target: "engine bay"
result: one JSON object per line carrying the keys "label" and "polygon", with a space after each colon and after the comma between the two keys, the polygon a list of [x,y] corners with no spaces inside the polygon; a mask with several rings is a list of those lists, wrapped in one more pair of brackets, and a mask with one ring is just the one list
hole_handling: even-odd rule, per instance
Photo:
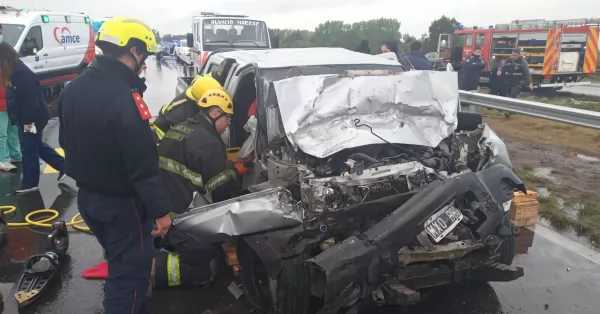
{"label": "engine bay", "polygon": [[326,212],[338,211],[353,205],[371,201],[381,198],[417,190],[437,179],[443,179],[468,171],[476,171],[483,157],[478,146],[474,149],[453,134],[434,148],[410,145],[382,144],[373,144],[361,147],[343,150],[326,158],[317,158],[299,151],[293,151],[285,141],[273,141],[262,158],[265,160],[268,180],[289,189],[305,210],[303,217],[309,220]]}

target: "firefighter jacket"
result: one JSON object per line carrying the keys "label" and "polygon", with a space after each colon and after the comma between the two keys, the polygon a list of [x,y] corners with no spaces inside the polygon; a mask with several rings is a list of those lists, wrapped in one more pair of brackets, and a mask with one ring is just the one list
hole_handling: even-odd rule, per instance
{"label": "firefighter jacket", "polygon": [[187,97],[185,91],[173,99],[169,104],[164,105],[161,109],[157,118],[155,119],[154,124],[156,128],[156,133],[160,141],[170,129],[170,128],[183,122],[190,118],[194,117],[201,111],[195,101]]}
{"label": "firefighter jacket", "polygon": [[180,214],[186,211],[193,200],[193,193],[210,194],[214,203],[229,199],[231,195],[230,191],[236,186],[239,176],[234,167],[229,167],[226,161],[227,157],[226,148],[215,128],[201,112],[195,117],[171,128],[162,139],[158,148],[159,156],[159,161],[163,179],[173,206],[173,211]]}
{"label": "firefighter jacket", "polygon": [[58,113],[60,121],[59,132],[59,142],[66,155],[65,166],[66,174],[74,179],[79,186],[107,196],[137,198],[145,205],[140,210],[149,219],[163,217],[172,210],[160,174],[158,155],[154,138],[149,122],[151,115],[143,101],[141,93],[145,88],[145,84],[133,71],[120,61],[104,56],[98,56],[96,60],[80,75],[69,83],[59,96]]}
{"label": "firefighter jacket", "polygon": [[532,82],[531,73],[526,60],[521,56],[516,60],[511,59],[513,58],[508,58],[503,65],[500,66],[498,70],[502,72],[502,74],[506,73],[508,77],[509,84],[514,85],[522,83],[528,85]]}

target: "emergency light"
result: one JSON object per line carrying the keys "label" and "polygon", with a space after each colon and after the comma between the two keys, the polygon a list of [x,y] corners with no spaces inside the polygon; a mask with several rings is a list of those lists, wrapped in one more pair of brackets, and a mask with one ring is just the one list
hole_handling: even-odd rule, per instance
{"label": "emergency light", "polygon": [[47,15],[43,15],[41,16],[43,23],[49,23],[49,17]]}

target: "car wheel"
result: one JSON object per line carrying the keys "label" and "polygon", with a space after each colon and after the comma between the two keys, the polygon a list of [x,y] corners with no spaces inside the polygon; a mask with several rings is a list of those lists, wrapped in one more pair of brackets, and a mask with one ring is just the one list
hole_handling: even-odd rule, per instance
{"label": "car wheel", "polygon": [[240,266],[242,284],[246,292],[248,299],[255,307],[268,313],[277,314],[308,314],[310,303],[309,280],[309,270],[305,265],[305,260],[310,257],[307,253],[285,260],[284,265],[276,280],[273,280],[268,277],[266,270],[255,252],[243,240],[239,240],[237,249]]}
{"label": "car wheel", "polygon": [[[498,249],[499,256],[496,259],[497,262],[507,265],[511,265],[513,261],[516,254],[516,236],[512,235],[503,237],[503,241],[501,245]],[[512,222],[508,221],[509,227],[515,228]]]}

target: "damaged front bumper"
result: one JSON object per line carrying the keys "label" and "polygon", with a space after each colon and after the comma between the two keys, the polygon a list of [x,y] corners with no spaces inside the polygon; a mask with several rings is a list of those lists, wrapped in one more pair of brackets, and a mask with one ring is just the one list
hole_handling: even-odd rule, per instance
{"label": "damaged front bumper", "polygon": [[[453,200],[463,201],[468,193],[471,200],[481,204],[480,215],[485,218],[474,232],[479,239],[484,239],[495,232],[505,216],[503,204],[512,199],[513,189],[525,190],[523,183],[511,170],[502,165],[496,165],[477,173],[469,172],[441,181],[436,181],[431,183],[387,217],[366,231],[360,239],[352,236],[306,262],[312,269],[312,281],[322,283],[322,291],[315,291],[316,294],[323,297],[325,304],[323,309],[330,312],[350,306],[376,289],[386,275],[396,278],[410,279],[410,273],[403,273],[408,262],[431,260],[431,253],[421,252],[413,252],[409,254],[403,249],[422,233],[424,222],[447,203]],[[443,283],[450,283],[455,281],[456,272],[461,272],[467,281],[469,275],[465,270],[473,270],[475,275],[482,277],[486,272],[475,269],[492,267],[481,261],[489,261],[490,256],[483,256],[459,267],[449,268],[439,274]],[[429,249],[437,250],[442,255],[434,259],[459,259],[480,247],[474,242],[456,246],[435,246]],[[522,276],[523,269],[498,264],[504,273],[511,272],[510,280]],[[430,275],[437,275],[430,269],[423,273]],[[487,280],[502,279],[500,275]]]}

